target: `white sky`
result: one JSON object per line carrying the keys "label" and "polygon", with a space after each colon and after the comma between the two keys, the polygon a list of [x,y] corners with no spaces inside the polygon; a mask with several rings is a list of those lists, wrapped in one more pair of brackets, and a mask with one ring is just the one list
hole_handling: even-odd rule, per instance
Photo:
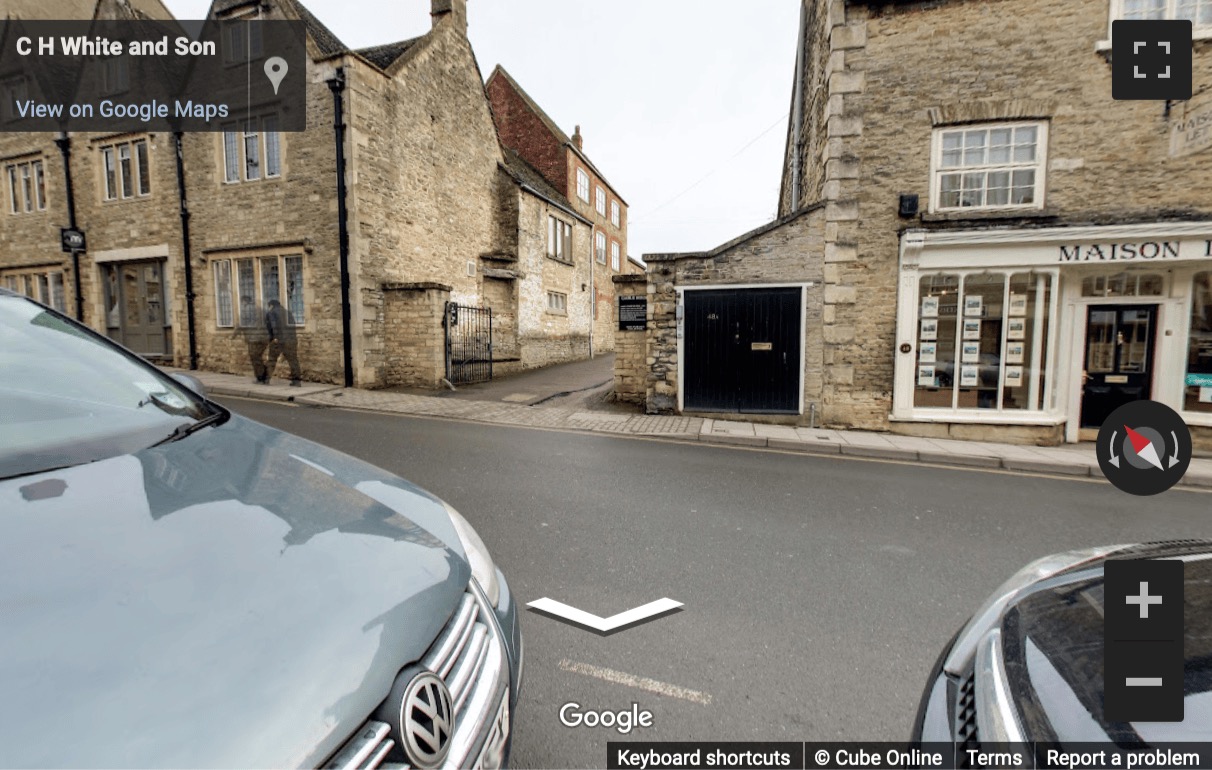
{"label": "white sky", "polygon": [[[484,77],[500,62],[568,135],[580,123],[587,153],[630,206],[629,251],[637,258],[646,253],[709,249],[771,220],[776,213],[794,65],[799,2],[787,0],[469,0],[469,35]],[[430,29],[429,0],[301,0],[344,44],[359,48],[417,36]],[[178,19],[204,18],[211,0],[163,0]]]}

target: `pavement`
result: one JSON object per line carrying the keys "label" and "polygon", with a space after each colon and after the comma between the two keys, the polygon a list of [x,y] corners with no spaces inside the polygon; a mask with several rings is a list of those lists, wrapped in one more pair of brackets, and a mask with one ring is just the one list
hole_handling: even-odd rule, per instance
{"label": "pavement", "polygon": [[[948,439],[924,438],[866,431],[821,429],[673,415],[650,415],[627,411],[600,411],[574,401],[566,404],[533,393],[539,378],[525,380],[526,374],[504,379],[479,390],[481,399],[455,398],[442,394],[356,389],[311,382],[292,388],[285,379],[258,386],[249,376],[198,371],[186,372],[201,381],[210,394],[404,415],[451,419],[502,425],[566,430],[738,446],[819,455],[842,455],[953,467],[977,468],[1103,479],[1092,443],[1045,447]],[[1195,457],[1179,486],[1212,490],[1212,459]],[[531,394],[543,402],[533,405],[507,397],[512,394]],[[570,378],[569,382],[585,382],[587,369]],[[548,383],[560,382],[563,375],[547,372]]]}

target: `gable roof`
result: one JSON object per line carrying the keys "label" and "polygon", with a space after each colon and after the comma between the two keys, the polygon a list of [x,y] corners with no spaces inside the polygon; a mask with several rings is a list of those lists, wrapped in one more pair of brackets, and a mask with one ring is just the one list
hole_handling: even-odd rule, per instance
{"label": "gable roof", "polygon": [[501,65],[497,64],[487,81],[486,85],[498,77],[502,77],[518,95],[524,103],[544,124],[557,140],[568,148],[582,160],[594,173],[599,179],[611,189],[624,205],[628,205],[622,197],[604,175],[593,163],[584,152],[576,147],[572,140],[533,99]]}
{"label": "gable roof", "polygon": [[571,145],[571,140],[547,114],[526,92],[508,72],[504,69],[502,65],[498,64],[488,79],[488,84],[498,77],[503,77],[528,107],[544,124],[561,143]]}
{"label": "gable roof", "polygon": [[393,64],[416,43],[423,39],[423,35],[415,38],[355,50],[355,52],[380,69],[386,70]]}

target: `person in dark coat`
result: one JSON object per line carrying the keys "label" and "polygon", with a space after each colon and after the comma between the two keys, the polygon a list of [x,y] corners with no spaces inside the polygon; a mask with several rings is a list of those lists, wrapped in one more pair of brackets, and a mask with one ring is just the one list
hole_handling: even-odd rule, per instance
{"label": "person in dark coat", "polygon": [[267,377],[272,375],[276,368],[280,356],[285,357],[290,369],[291,386],[296,387],[301,386],[301,373],[297,353],[297,341],[293,318],[277,299],[270,301],[268,310],[265,317],[269,341],[269,356]]}
{"label": "person in dark coat", "polygon": [[261,321],[265,317],[252,297],[244,295],[241,299],[240,317],[241,323],[240,330],[247,344],[249,358],[252,366],[256,383],[265,384],[268,380],[268,372],[266,366],[266,353],[269,343],[269,339],[266,324]]}

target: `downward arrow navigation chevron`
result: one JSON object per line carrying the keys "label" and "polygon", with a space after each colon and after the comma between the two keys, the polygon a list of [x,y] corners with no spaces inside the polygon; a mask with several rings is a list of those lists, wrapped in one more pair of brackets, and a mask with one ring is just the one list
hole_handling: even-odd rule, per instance
{"label": "downward arrow navigation chevron", "polygon": [[603,618],[549,598],[545,597],[528,603],[526,607],[557,617],[602,633],[606,633],[633,624],[647,620],[682,607],[683,603],[667,598],[663,598],[607,618]]}

